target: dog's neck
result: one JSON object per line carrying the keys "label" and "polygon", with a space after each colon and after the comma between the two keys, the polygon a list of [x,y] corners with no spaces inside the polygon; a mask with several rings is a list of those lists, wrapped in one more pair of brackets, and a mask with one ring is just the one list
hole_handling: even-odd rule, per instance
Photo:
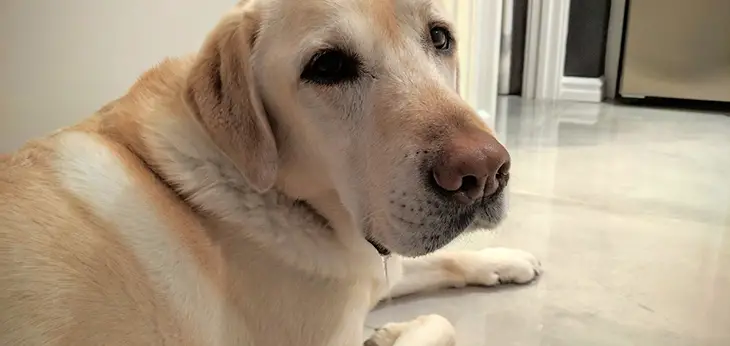
{"label": "dog's neck", "polygon": [[[381,267],[379,255],[363,237],[334,191],[324,190],[315,195],[306,196],[306,204],[298,201],[299,197],[287,193],[287,182],[284,178],[270,192],[258,193],[250,188],[240,172],[216,146],[195,120],[183,98],[186,61],[169,61],[156,68],[172,70],[157,74],[168,78],[158,80],[153,69],[133,87],[138,89],[136,95],[151,95],[144,99],[124,97],[104,108],[97,119],[102,125],[103,131],[132,150],[165,184],[169,186],[204,219],[217,226],[216,232],[225,232],[227,238],[258,242],[258,247],[270,249],[290,265],[309,270],[313,268],[328,275],[345,276],[352,275],[353,266],[371,265],[377,270]],[[170,80],[170,76],[178,76],[180,80]],[[145,89],[154,89],[154,92],[145,93]],[[280,174],[286,176],[286,166]]]}

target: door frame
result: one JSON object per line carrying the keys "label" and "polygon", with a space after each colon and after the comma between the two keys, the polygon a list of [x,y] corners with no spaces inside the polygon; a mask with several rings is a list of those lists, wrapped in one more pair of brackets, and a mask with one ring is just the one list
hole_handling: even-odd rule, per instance
{"label": "door frame", "polygon": [[490,126],[494,126],[494,122],[497,106],[502,20],[502,12],[503,0],[448,0],[443,2],[452,13],[457,26],[457,31],[460,41],[459,53],[460,59],[460,92],[462,96],[479,114]]}
{"label": "door frame", "polygon": [[503,0],[475,0],[475,6],[476,38],[474,68],[476,78],[473,98],[476,108],[482,117],[487,117],[490,126],[494,126],[497,105],[499,80],[499,72],[501,51],[502,35]]}
{"label": "door frame", "polygon": [[624,32],[627,16],[627,0],[612,0],[607,33],[604,74],[606,85],[606,97],[610,99],[615,99],[621,97],[618,93],[620,74],[621,59],[623,50]]}
{"label": "door frame", "polygon": [[571,80],[564,80],[564,68],[569,18],[570,0],[529,0],[528,8],[523,79],[522,97],[526,99],[556,100],[560,99],[563,92],[563,83]]}

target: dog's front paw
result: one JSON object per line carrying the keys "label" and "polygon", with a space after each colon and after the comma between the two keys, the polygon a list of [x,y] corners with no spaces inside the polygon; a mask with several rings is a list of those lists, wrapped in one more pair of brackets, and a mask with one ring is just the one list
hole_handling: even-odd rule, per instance
{"label": "dog's front paw", "polygon": [[390,323],[375,331],[375,333],[365,342],[364,346],[382,346],[405,345],[432,346],[453,346],[455,343],[455,332],[451,323],[443,317],[438,315],[423,315],[412,321],[400,323]]}
{"label": "dog's front paw", "polygon": [[531,282],[542,273],[542,269],[541,264],[534,255],[525,251],[507,248],[488,248],[483,250],[472,252],[470,259],[466,264],[466,276],[467,284],[474,285],[492,286],[500,284],[510,283],[523,284]]}

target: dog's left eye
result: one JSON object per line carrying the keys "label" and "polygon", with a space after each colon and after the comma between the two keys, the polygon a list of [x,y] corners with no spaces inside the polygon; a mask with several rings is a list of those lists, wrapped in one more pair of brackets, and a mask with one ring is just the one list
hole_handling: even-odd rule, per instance
{"label": "dog's left eye", "polygon": [[357,79],[360,73],[360,64],[357,58],[352,55],[340,50],[332,49],[319,52],[312,57],[304,69],[301,75],[301,79],[307,81],[318,84],[327,85],[335,84],[350,81]]}
{"label": "dog's left eye", "polygon": [[431,28],[430,33],[431,39],[434,46],[437,50],[445,51],[450,49],[451,45],[452,37],[448,29],[441,27],[436,27]]}

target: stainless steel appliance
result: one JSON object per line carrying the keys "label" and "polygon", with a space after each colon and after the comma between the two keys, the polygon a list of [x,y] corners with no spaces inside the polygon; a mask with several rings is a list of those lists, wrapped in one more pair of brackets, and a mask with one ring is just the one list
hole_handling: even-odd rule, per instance
{"label": "stainless steel appliance", "polygon": [[630,0],[627,5],[627,18],[619,93],[622,97],[659,97],[730,102],[730,0]]}

